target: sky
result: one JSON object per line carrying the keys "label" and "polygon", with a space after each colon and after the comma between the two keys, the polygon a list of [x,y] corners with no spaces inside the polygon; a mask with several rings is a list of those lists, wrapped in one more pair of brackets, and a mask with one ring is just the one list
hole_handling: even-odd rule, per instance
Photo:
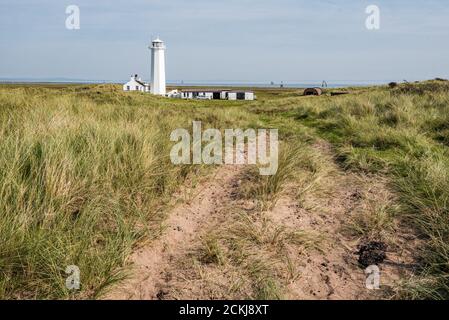
{"label": "sky", "polygon": [[[308,81],[312,80],[343,81],[365,81],[420,80],[438,77],[449,78],[449,5],[447,0],[381,0],[375,1],[353,0],[220,0],[30,0],[0,0],[0,78],[57,78],[118,81],[127,79],[132,74],[137,73],[147,80],[150,76],[150,52],[148,48],[151,39],[158,36],[166,43],[167,80],[175,81]],[[80,10],[80,30],[66,29],[66,7],[76,4]],[[365,11],[368,5],[377,5],[380,10],[380,30],[367,30],[365,23],[369,15]]]}

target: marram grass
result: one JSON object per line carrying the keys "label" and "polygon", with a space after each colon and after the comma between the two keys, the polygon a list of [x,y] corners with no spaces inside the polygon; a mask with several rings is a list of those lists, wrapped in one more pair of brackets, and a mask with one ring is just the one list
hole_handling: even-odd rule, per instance
{"label": "marram grass", "polygon": [[[169,156],[171,146],[170,133],[174,128],[190,128],[192,120],[200,120],[208,126],[235,125],[249,117],[239,109],[202,108],[200,104],[156,98],[145,94],[126,94],[111,86],[75,86],[64,88],[0,88],[0,298],[13,299],[73,299],[96,298],[113,283],[126,276],[123,267],[136,242],[145,237],[157,237],[164,214],[164,206],[189,173],[200,168],[192,166],[176,166],[171,163]],[[65,287],[66,267],[74,264],[80,268],[81,290],[74,295]]]}
{"label": "marram grass", "polygon": [[[250,103],[214,101],[184,101],[159,98],[137,93],[126,94],[114,85],[86,86],[0,86],[0,298],[11,299],[82,299],[98,297],[127,274],[124,269],[135,244],[141,239],[157,237],[165,214],[165,207],[173,193],[192,174],[201,174],[202,167],[172,165],[169,158],[170,147],[169,134],[174,128],[191,128],[191,120],[203,121],[203,128],[277,128],[284,144],[279,174],[271,178],[255,179],[246,191],[248,196],[259,197],[263,200],[275,200],[290,179],[296,179],[308,164],[320,165],[320,157],[309,159],[308,144],[317,138],[326,139],[332,144],[336,162],[343,169],[388,177],[398,202],[394,211],[414,228],[424,244],[417,252],[419,267],[412,278],[405,280],[396,297],[420,299],[426,298],[449,299],[449,152],[449,83],[431,81],[417,84],[403,84],[393,90],[386,87],[351,89],[352,94],[340,96],[302,97],[292,90],[258,92],[258,100]],[[255,285],[260,284],[259,298],[278,298],[276,282],[266,267],[253,273]],[[81,270],[81,290],[74,294],[65,288],[65,267],[76,264]],[[371,226],[374,220],[377,229],[391,228],[389,208],[385,207],[376,219],[366,218],[362,227]],[[216,242],[211,240],[208,255],[222,264],[227,260]],[[314,181],[328,168],[311,167],[309,180]],[[253,268],[258,269],[258,261],[253,261]]]}

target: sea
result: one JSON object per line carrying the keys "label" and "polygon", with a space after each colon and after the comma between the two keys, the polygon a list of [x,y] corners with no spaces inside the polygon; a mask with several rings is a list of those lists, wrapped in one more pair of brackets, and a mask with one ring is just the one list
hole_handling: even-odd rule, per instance
{"label": "sea", "polygon": [[[327,87],[331,88],[348,87],[374,86],[379,85],[384,85],[395,80],[307,80],[285,81],[253,81],[231,80],[167,80],[167,86],[188,87],[246,87],[269,88],[295,88],[318,87]],[[80,79],[58,78],[4,78],[0,77],[0,83],[47,83],[62,84],[102,84],[106,83],[121,84],[125,83],[129,80],[100,80]]]}

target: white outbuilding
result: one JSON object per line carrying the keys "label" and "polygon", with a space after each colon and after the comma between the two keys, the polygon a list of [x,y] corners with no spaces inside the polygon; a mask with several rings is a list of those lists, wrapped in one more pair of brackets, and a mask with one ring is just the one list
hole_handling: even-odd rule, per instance
{"label": "white outbuilding", "polygon": [[123,86],[123,90],[126,91],[132,91],[149,92],[150,90],[150,85],[143,82],[142,82],[141,78],[139,78],[137,74],[133,76],[132,76],[129,82],[125,83]]}
{"label": "white outbuilding", "polygon": [[182,90],[176,95],[172,95],[171,97],[175,97],[185,99],[190,99],[213,100],[255,100],[256,97],[253,91],[234,91],[227,89],[188,89]]}

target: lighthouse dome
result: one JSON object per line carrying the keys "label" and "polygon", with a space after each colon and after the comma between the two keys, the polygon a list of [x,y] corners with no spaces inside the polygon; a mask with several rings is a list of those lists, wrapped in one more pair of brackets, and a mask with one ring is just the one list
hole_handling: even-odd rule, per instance
{"label": "lighthouse dome", "polygon": [[165,49],[165,46],[163,41],[162,41],[159,37],[154,40],[152,40],[151,47],[149,48],[156,48]]}

